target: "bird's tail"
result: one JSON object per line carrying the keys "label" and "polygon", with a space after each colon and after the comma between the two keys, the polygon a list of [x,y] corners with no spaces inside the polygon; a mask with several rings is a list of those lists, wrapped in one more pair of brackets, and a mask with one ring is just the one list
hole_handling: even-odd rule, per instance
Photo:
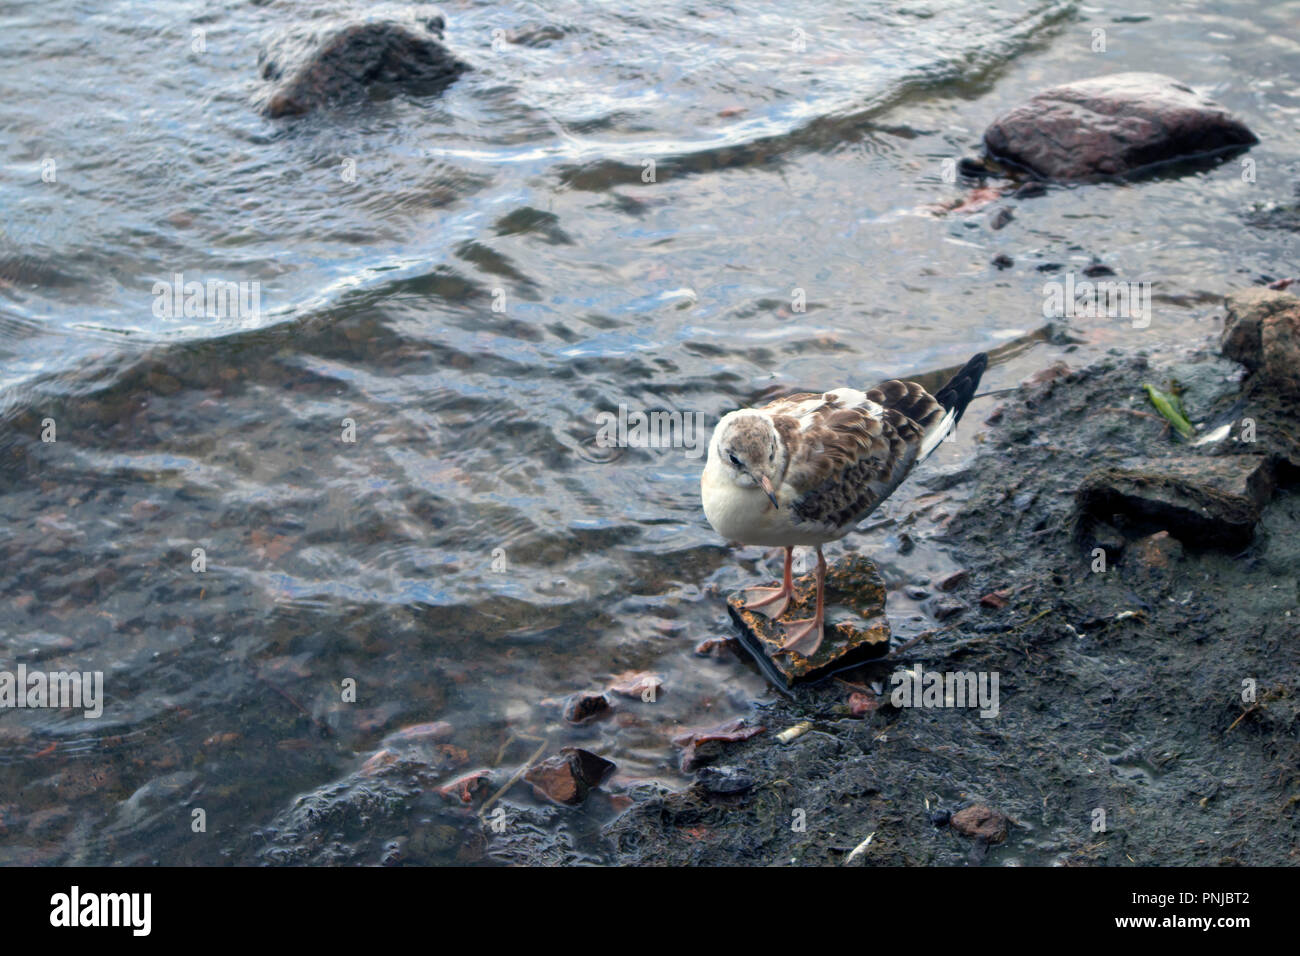
{"label": "bird's tail", "polygon": [[944,408],[954,413],[954,424],[960,420],[967,406],[974,395],[988,363],[988,355],[982,352],[972,357],[953,377],[953,378],[935,393],[935,397]]}
{"label": "bird's tail", "polygon": [[944,440],[960,420],[977,389],[988,362],[988,354],[981,352],[972,357],[946,384],[935,393],[934,397],[946,411],[940,422],[926,434],[919,457],[923,460]]}

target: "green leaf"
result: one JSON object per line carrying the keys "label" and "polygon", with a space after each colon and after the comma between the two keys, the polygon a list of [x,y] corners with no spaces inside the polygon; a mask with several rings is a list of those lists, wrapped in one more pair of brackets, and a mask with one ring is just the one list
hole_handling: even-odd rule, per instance
{"label": "green leaf", "polygon": [[1183,438],[1188,439],[1195,437],[1195,430],[1182,411],[1181,404],[1178,398],[1149,384],[1143,384],[1145,389],[1152,404]]}

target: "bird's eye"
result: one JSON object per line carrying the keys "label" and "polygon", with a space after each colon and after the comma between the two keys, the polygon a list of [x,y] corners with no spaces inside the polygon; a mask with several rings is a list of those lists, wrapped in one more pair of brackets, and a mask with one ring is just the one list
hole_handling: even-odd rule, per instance
{"label": "bird's eye", "polygon": [[737,469],[742,467],[740,460],[733,454],[729,455],[730,460]]}

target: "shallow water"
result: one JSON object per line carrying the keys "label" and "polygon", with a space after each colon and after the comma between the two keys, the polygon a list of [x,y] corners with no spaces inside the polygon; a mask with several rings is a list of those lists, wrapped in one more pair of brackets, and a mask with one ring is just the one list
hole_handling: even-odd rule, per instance
{"label": "shallow water", "polygon": [[[732,633],[720,595],[778,570],[761,549],[730,550],[706,525],[698,503],[699,448],[597,448],[600,412],[672,410],[706,421],[777,389],[855,384],[949,368],[979,349],[1002,349],[985,387],[1005,387],[1063,354],[1042,332],[1044,284],[1100,258],[1123,279],[1152,283],[1152,323],[1071,319],[1077,361],[1102,348],[1156,348],[1209,335],[1224,291],[1296,270],[1296,234],[1247,227],[1243,217],[1256,206],[1289,201],[1300,174],[1299,4],[1158,3],[1146,12],[1046,2],[789,3],[445,3],[448,45],[474,68],[438,98],[396,95],[287,122],[263,118],[257,51],[287,29],[379,8],[346,3],[83,3],[43,0],[0,8],[0,122],[5,150],[0,183],[0,665],[105,672],[106,711],[94,722],[63,711],[0,710],[0,862],[255,862],[258,838],[295,796],[352,774],[399,727],[438,719],[452,724],[447,777],[489,766],[508,776],[541,738],[596,750],[619,764],[611,792],[644,780],[682,784],[670,738],[682,728],[747,714],[772,692],[751,662],[727,650],[697,658],[696,643]],[[1054,82],[1135,68],[1175,74],[1242,116],[1260,136],[1250,182],[1240,161],[1127,186],[1092,186],[945,216],[927,208],[969,188],[944,180],[945,162],[975,152],[983,126],[1003,108]],[[896,630],[906,636],[930,623],[900,589],[953,567],[924,536],[933,514],[906,525],[920,541],[901,555],[903,523],[849,539],[885,569]],[[656,701],[621,700],[614,718],[577,728],[561,720],[562,699],[633,669],[664,676]],[[256,284],[256,306],[210,316],[167,315],[154,289],[184,278]],[[967,456],[990,401],[926,467],[942,473]],[[576,815],[593,859],[607,852],[595,829],[618,805],[601,798]],[[919,481],[871,518],[910,519]],[[190,831],[193,808],[207,810],[208,833]],[[994,231],[989,214],[1002,205],[1016,218]]]}

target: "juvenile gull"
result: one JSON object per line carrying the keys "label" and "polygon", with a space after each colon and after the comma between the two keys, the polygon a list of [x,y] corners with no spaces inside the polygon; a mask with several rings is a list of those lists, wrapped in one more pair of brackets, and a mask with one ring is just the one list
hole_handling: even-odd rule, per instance
{"label": "juvenile gull", "polygon": [[986,353],[978,353],[933,396],[917,383],[889,380],[865,392],[844,386],[824,393],[803,393],[725,415],[714,429],[702,478],[703,507],[710,525],[726,539],[749,544],[785,547],[784,576],[780,587],[747,589],[743,594],[746,606],[775,620],[785,611],[792,593],[792,554],[795,545],[815,545],[818,555],[816,610],[814,618],[787,622],[781,652],[813,656],[823,640],[825,562],[821,545],[842,538],[896,489],[918,462],[924,460],[955,427],[973,396],[988,362]]}

